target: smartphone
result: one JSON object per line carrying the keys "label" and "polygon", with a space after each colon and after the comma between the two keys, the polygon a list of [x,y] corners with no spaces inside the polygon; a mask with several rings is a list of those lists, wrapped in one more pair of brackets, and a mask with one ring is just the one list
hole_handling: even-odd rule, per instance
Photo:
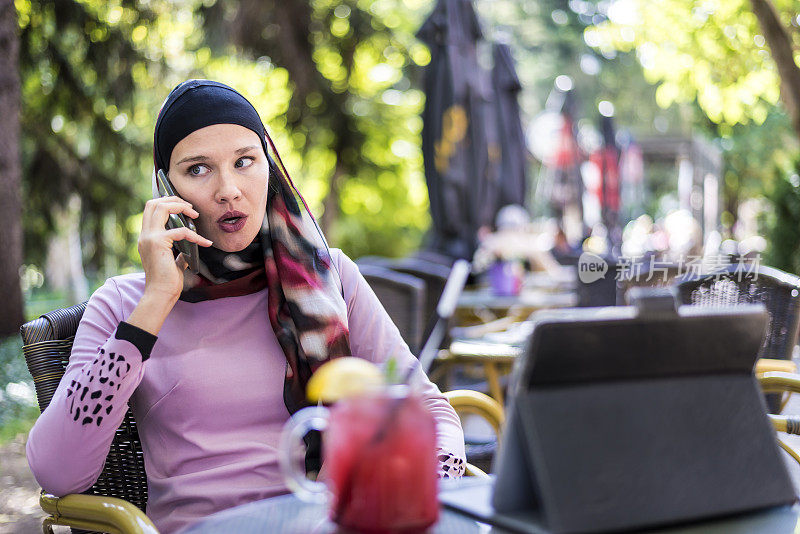
{"label": "smartphone", "polygon": [[[197,274],[199,270],[198,257],[199,259],[198,244],[185,240],[175,241],[173,245],[179,252],[183,254],[187,262],[190,271]],[[170,214],[166,226],[167,229],[172,229],[184,227],[196,232],[196,227],[191,219],[180,213],[176,214]],[[178,196],[169,180],[163,170],[159,169],[157,173],[157,184],[159,195],[163,197],[168,196]]]}

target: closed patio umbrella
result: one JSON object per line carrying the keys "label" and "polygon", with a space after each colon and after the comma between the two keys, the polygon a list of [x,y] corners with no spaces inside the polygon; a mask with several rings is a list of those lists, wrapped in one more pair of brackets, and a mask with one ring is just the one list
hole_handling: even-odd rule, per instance
{"label": "closed patio umbrella", "polygon": [[524,204],[527,197],[528,184],[527,179],[528,151],[523,133],[518,95],[522,88],[516,70],[510,48],[507,44],[496,43],[493,47],[494,66],[492,76],[494,91],[496,116],[501,154],[501,161],[497,209],[510,204]]}
{"label": "closed patio umbrella", "polygon": [[426,104],[423,113],[422,143],[426,180],[429,192],[432,227],[426,246],[454,257],[471,258],[476,246],[478,228],[491,224],[496,202],[496,163],[499,159],[499,151],[490,136],[495,135],[491,105],[491,88],[486,71],[479,66],[475,46],[482,35],[471,0],[438,0],[431,14],[417,34],[430,48],[431,60],[425,71]]}

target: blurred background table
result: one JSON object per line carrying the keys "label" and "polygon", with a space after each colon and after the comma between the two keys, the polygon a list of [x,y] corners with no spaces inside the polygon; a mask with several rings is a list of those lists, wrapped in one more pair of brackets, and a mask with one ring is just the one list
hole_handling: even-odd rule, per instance
{"label": "blurred background table", "polygon": [[524,319],[536,310],[571,307],[578,305],[578,297],[574,290],[534,288],[524,287],[518,296],[500,296],[494,295],[488,286],[476,289],[467,289],[462,292],[457,303],[456,322],[460,325],[487,322],[509,316],[518,319]]}
{"label": "blurred background table", "polygon": [[[447,349],[440,352],[435,370],[431,374],[432,380],[443,383],[446,390],[452,388],[448,382],[448,374],[454,367],[476,365],[482,368],[489,394],[502,405],[504,401],[503,388],[501,377],[509,372],[518,356],[522,354],[525,343],[533,328],[533,323],[528,320],[519,322],[507,317],[490,324],[453,329],[454,337]],[[497,328],[497,331],[483,332],[484,328],[491,330]]]}
{"label": "blurred background table", "polygon": [[517,307],[535,309],[574,307],[577,303],[577,296],[573,290],[548,290],[540,288],[524,288],[517,296],[500,296],[492,294],[491,290],[487,287],[478,289],[467,289],[462,292],[457,303],[458,308],[474,308],[507,309]]}

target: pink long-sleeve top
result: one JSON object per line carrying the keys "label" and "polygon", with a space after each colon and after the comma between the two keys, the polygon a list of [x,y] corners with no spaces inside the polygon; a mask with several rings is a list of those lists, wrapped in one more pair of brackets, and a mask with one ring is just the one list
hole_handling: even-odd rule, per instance
{"label": "pink long-sleeve top", "polygon": [[[27,444],[27,458],[37,481],[46,492],[59,496],[87,490],[99,476],[115,433],[130,402],[142,442],[148,487],[147,514],[161,532],[173,532],[222,509],[288,492],[278,468],[278,437],[289,415],[282,396],[287,362],[267,317],[267,289],[243,296],[192,303],[179,301],[169,314],[157,338],[125,322],[144,292],[145,279],[142,273],[110,278],[90,299],[77,332],[68,367],[51,402],[31,430]],[[355,264],[339,250],[332,249],[332,258],[340,273],[348,314],[352,355],[380,363],[394,355],[401,371],[416,360]],[[464,446],[460,420],[437,388],[419,371],[418,381],[426,403],[437,421],[438,441],[446,471],[463,472]]]}

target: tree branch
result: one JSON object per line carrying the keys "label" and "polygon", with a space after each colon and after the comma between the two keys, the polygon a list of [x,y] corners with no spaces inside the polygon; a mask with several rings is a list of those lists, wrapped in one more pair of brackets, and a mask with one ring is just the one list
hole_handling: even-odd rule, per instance
{"label": "tree branch", "polygon": [[781,96],[789,114],[793,128],[800,138],[800,69],[795,62],[793,56],[793,50],[791,38],[787,30],[783,26],[774,7],[769,0],[750,0],[755,15],[758,20],[773,58],[776,64],[781,81]]}

